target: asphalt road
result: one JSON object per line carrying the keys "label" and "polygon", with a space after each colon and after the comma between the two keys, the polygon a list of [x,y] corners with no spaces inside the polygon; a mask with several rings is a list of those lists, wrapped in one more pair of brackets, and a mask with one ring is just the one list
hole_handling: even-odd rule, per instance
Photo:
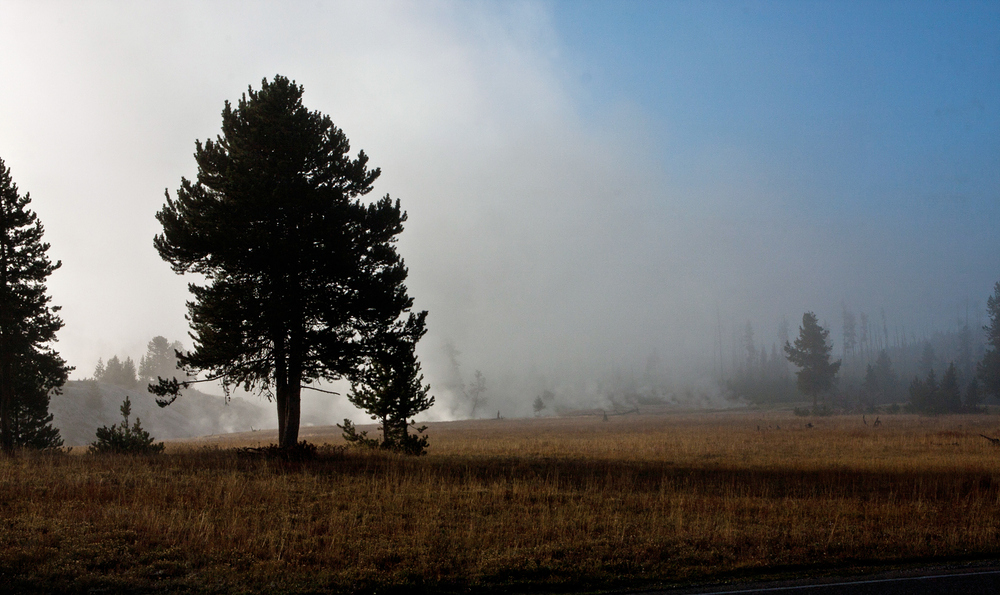
{"label": "asphalt road", "polygon": [[826,577],[814,579],[793,579],[755,583],[714,585],[634,592],[634,595],[745,595],[753,594],[802,595],[955,595],[1000,594],[1000,567],[992,564],[988,566],[957,568],[934,568],[923,571],[910,569],[905,571],[886,572],[870,576],[844,577]]}

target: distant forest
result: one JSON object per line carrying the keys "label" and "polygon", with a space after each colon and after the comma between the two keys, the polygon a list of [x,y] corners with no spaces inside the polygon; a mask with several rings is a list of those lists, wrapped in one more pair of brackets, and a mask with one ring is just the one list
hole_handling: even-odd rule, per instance
{"label": "distant forest", "polygon": [[[834,345],[834,354],[842,363],[834,389],[827,396],[827,404],[840,410],[877,411],[893,404],[909,404],[908,410],[934,412],[957,412],[977,409],[981,402],[979,382],[976,377],[977,364],[986,354],[985,335],[981,324],[970,323],[968,319],[957,321],[954,329],[934,332],[928,337],[921,338],[891,326],[884,309],[875,318],[864,312],[856,313],[845,305],[841,309],[841,343]],[[779,325],[776,342],[756,342],[752,325],[749,321],[734,339],[730,357],[719,366],[719,379],[729,398],[754,404],[789,403],[804,400],[796,387],[795,367],[788,362],[781,348],[795,333],[784,319]],[[936,401],[952,399],[936,393],[945,380],[955,384],[948,389],[961,393],[960,406],[952,402],[946,406]],[[929,385],[933,389],[931,397],[922,393]]]}

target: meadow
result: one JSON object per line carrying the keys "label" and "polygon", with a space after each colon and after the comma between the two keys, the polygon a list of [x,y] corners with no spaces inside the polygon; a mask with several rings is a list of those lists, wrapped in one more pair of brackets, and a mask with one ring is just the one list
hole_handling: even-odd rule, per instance
{"label": "meadow", "polygon": [[[819,574],[845,568],[875,568],[929,561],[987,560],[1000,555],[1000,448],[979,435],[1000,436],[996,415],[943,416],[881,415],[879,427],[859,415],[803,418],[784,411],[692,413],[645,410],[633,415],[471,421],[429,424],[430,453],[420,459],[327,446],[314,461],[281,461],[238,451],[236,447],[266,445],[275,438],[265,431],[168,443],[167,454],[148,458],[112,456],[28,454],[0,461],[0,582],[20,591],[273,593],[278,592],[546,592],[657,587],[705,581],[733,581],[784,574]],[[317,444],[342,444],[336,428],[303,428],[303,438]]]}

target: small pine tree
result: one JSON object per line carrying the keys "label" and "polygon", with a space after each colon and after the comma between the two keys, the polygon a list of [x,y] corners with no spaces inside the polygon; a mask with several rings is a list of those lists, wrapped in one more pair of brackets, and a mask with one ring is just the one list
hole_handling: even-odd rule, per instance
{"label": "small pine tree", "polygon": [[141,426],[140,418],[136,418],[135,422],[130,428],[129,419],[131,411],[130,399],[127,395],[120,409],[123,417],[123,421],[120,426],[114,425],[97,429],[96,433],[97,439],[90,445],[88,452],[92,454],[137,454],[144,455],[162,453],[165,447],[163,442],[154,443],[154,438],[145,430]]}
{"label": "small pine tree", "polygon": [[[383,435],[380,448],[417,455],[425,453],[428,441],[422,434],[426,427],[414,428],[417,434],[410,434],[408,430],[416,424],[410,420],[413,416],[429,408],[434,402],[434,397],[429,395],[430,386],[424,384],[420,365],[415,353],[416,343],[424,332],[424,313],[410,316],[406,324],[395,333],[388,333],[379,342],[383,347],[370,358],[364,369],[352,385],[352,389],[348,396],[350,401],[380,423]],[[356,434],[350,421],[345,419],[343,428],[345,440],[358,445],[371,445],[364,433]]]}

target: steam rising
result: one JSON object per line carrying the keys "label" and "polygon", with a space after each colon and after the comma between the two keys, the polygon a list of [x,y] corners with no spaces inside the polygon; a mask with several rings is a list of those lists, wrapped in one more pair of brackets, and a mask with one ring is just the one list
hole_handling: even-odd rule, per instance
{"label": "steam rising", "polygon": [[[438,403],[427,417],[440,420],[469,414],[463,402],[478,369],[487,383],[481,416],[531,416],[533,399],[549,390],[563,407],[607,407],[623,392],[658,395],[668,402],[721,407],[718,377],[748,320],[767,351],[778,342],[780,320],[789,319],[793,336],[803,311],[815,311],[839,347],[842,302],[871,314],[885,308],[890,325],[918,337],[952,327],[970,309],[977,313],[1000,273],[998,244],[997,91],[974,97],[980,112],[938,115],[938,129],[974,125],[992,132],[992,140],[959,138],[939,151],[947,166],[930,172],[934,154],[916,151],[838,158],[877,138],[878,121],[845,142],[826,134],[760,144],[744,136],[689,135],[688,115],[617,99],[584,111],[596,99],[577,75],[586,69],[585,58],[565,44],[555,23],[559,4],[382,3],[370,4],[169,3],[150,5],[6,4],[0,8],[0,67],[10,83],[0,88],[0,150],[20,188],[31,193],[56,257],[65,263],[49,284],[54,303],[63,305],[66,325],[57,348],[77,368],[73,378],[89,377],[97,358],[123,352],[137,359],[151,337],[185,338],[186,279],[175,276],[151,247],[164,190],[195,174],[194,141],[218,135],[222,104],[279,72],[305,86],[305,105],[329,115],[383,172],[373,194],[399,197],[410,217],[399,247],[410,269],[409,292],[430,315],[419,353]],[[306,394],[302,419],[307,425],[366,419],[343,398]],[[959,161],[968,144],[983,152],[967,167]],[[870,114],[873,121],[893,99],[892,91]]]}

